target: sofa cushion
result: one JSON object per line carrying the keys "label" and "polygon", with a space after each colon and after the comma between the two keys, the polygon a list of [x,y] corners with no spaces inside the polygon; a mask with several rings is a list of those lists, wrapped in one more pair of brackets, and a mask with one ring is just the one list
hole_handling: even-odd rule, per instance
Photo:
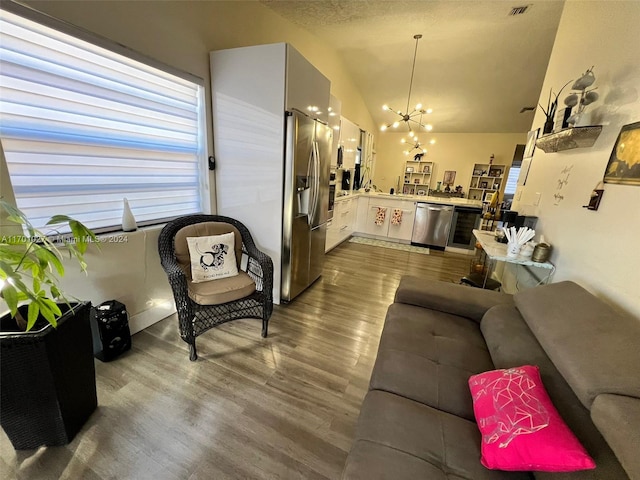
{"label": "sofa cushion", "polygon": [[513,304],[513,297],[508,294],[444,282],[424,279],[419,277],[403,276],[396,291],[395,302],[419,306],[468,318],[479,322],[486,311],[493,306],[500,304]]}
{"label": "sofa cushion", "polygon": [[589,409],[596,395],[607,393],[640,397],[640,324],[637,320],[616,311],[575,283],[567,281],[521,291],[514,296],[515,304],[546,353],[584,405]]}
{"label": "sofa cushion", "polygon": [[396,480],[424,478],[429,479],[487,480],[500,479],[530,479],[527,473],[492,471],[484,468],[480,463],[480,434],[475,423],[394,394],[380,391],[370,391],[364,400],[359,419],[354,450],[349,456],[343,475],[343,479],[392,479]]}
{"label": "sofa cushion", "polygon": [[605,394],[599,396],[594,400],[591,411],[591,415],[594,422],[609,443],[616,451],[620,461],[631,478],[635,480],[640,480],[640,423],[640,398]]}
{"label": "sofa cushion", "polygon": [[370,388],[392,392],[473,421],[473,409],[467,381],[470,375],[494,369],[478,324],[465,318],[414,306],[396,303],[389,307],[371,379]]}
{"label": "sofa cushion", "polygon": [[524,366],[490,371],[473,376],[468,380],[474,403],[474,410],[479,429],[482,434],[481,463],[491,469],[523,471],[528,470],[557,472],[586,470],[595,468],[595,463],[562,419],[550,399],[541,380],[538,367],[529,365]]}
{"label": "sofa cushion", "polygon": [[529,363],[539,367],[543,382],[552,401],[562,418],[596,462],[596,469],[587,471],[566,473],[557,473],[535,472],[536,480],[570,480],[629,479],[611,449],[592,421],[589,410],[585,408],[546,354],[518,311],[514,306],[496,306],[488,311],[481,321],[481,329],[496,368],[510,368]]}

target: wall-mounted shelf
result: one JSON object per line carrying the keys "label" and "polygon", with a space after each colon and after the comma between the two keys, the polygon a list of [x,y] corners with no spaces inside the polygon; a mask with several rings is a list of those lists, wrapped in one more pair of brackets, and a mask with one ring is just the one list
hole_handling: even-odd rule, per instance
{"label": "wall-mounted shelf", "polygon": [[536,146],[546,153],[550,153],[579,148],[592,147],[602,130],[602,125],[596,125],[594,126],[575,127],[562,130],[558,132],[542,136],[536,142]]}

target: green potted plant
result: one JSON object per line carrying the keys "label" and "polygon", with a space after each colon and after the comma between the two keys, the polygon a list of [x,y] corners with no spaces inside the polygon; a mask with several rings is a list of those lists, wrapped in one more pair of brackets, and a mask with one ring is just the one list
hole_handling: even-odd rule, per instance
{"label": "green potted plant", "polygon": [[78,263],[81,269],[86,272],[85,253],[89,244],[98,241],[94,233],[81,223],[67,216],[59,215],[52,217],[46,225],[53,227],[64,225],[72,232],[63,236],[55,230],[47,235],[35,227],[18,208],[0,199],[0,297],[7,305],[10,313],[0,316],[0,348],[2,364],[0,371],[0,423],[16,449],[30,449],[45,445],[62,445],[70,442],[97,406],[95,370],[90,322],[91,302],[69,301],[59,287],[59,278],[64,277],[63,250]]}

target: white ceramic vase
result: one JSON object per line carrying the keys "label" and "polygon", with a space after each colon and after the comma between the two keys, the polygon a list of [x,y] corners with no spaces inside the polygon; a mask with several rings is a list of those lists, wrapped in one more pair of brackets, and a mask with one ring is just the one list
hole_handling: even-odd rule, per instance
{"label": "white ceramic vase", "polygon": [[125,232],[137,231],[137,224],[129,205],[128,201],[125,197],[123,200],[123,204],[122,229]]}

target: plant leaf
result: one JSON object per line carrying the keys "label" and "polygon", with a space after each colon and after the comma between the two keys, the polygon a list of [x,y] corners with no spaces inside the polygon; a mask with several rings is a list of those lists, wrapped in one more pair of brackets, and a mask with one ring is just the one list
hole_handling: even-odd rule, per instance
{"label": "plant leaf", "polygon": [[26,331],[29,331],[34,326],[37,319],[40,311],[39,302],[35,301],[29,304],[28,309],[28,315]]}
{"label": "plant leaf", "polygon": [[18,293],[15,287],[7,282],[0,291],[0,297],[2,297],[6,303],[10,310],[12,318],[16,316],[17,309],[19,299],[18,297]]}

